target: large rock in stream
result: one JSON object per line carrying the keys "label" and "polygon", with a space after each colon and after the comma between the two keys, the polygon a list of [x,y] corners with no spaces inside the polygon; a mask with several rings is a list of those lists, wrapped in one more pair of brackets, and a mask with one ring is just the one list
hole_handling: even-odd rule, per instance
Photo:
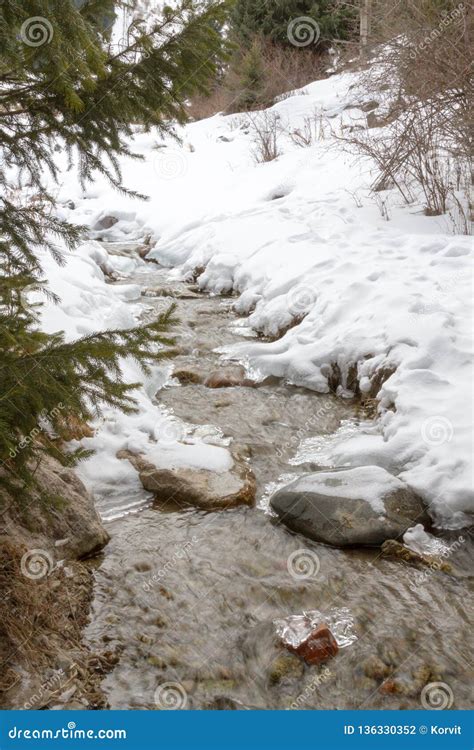
{"label": "large rock in stream", "polygon": [[271,499],[271,506],[286,526],[314,540],[335,546],[361,545],[368,546],[380,546],[385,540],[397,538],[415,523],[429,523],[429,518],[422,499],[410,488],[383,468],[376,466],[369,466],[349,469],[313,473],[300,477],[275,493]]}
{"label": "large rock in stream", "polygon": [[243,459],[238,456],[233,456],[233,466],[223,471],[217,471],[185,466],[173,466],[169,468],[159,468],[142,455],[125,450],[118,451],[117,458],[128,459],[137,471],[143,487],[154,494],[159,501],[166,503],[172,502],[205,510],[219,510],[244,505],[251,505],[255,502],[256,482],[253,474]]}

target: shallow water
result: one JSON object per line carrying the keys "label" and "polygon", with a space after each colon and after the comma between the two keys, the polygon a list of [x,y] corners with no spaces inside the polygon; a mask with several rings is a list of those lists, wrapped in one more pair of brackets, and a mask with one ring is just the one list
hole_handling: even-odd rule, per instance
{"label": "shallow water", "polygon": [[[98,497],[99,508],[106,517],[111,540],[96,568],[95,601],[86,637],[94,648],[117,648],[121,658],[102,686],[112,709],[189,707],[194,709],[305,708],[423,708],[420,695],[426,683],[442,682],[441,693],[425,692],[424,701],[441,699],[454,708],[469,708],[469,681],[472,674],[467,571],[473,543],[467,530],[444,538],[457,548],[449,560],[460,569],[457,577],[430,570],[422,581],[418,570],[403,563],[381,559],[378,551],[340,550],[312,542],[287,530],[267,511],[267,495],[282,476],[304,472],[312,465],[309,451],[306,463],[292,461],[302,440],[332,434],[342,423],[354,424],[366,418],[352,402],[286,385],[275,380],[254,388],[210,389],[171,381],[157,396],[172,414],[194,425],[212,425],[248,451],[258,487],[258,505],[213,513],[150,506],[150,495],[135,489]],[[243,330],[232,310],[232,299],[195,295],[188,285],[172,280],[167,270],[151,264],[125,281],[177,294],[177,312],[181,321],[176,332],[181,353],[173,362],[175,369],[194,369],[207,374],[220,364],[216,349],[241,340]],[[276,620],[317,610],[330,622],[341,648],[337,656],[322,667],[304,665],[297,657],[286,658],[276,636]],[[143,297],[145,317],[169,306],[170,297]],[[367,665],[368,657],[379,656],[392,683],[381,690],[382,677]]]}

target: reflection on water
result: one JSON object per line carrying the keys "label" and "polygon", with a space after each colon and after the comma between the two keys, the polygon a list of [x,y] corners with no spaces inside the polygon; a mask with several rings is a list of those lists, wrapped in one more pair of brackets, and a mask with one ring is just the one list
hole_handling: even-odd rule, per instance
{"label": "reflection on water", "polygon": [[[166,683],[177,683],[179,699],[192,709],[297,708],[421,708],[420,695],[424,686],[435,681],[446,682],[453,694],[453,708],[469,707],[470,633],[467,573],[473,542],[466,531],[452,559],[462,574],[454,577],[433,570],[420,584],[417,570],[402,563],[381,558],[378,551],[340,550],[320,545],[288,531],[263,510],[268,492],[283,475],[307,470],[307,462],[288,465],[305,439],[332,435],[341,424],[358,424],[354,404],[274,382],[257,387],[211,390],[199,385],[165,387],[158,396],[174,415],[193,425],[214,425],[237,444],[247,447],[258,483],[259,505],[214,513],[149,507],[150,497],[137,486],[103,489],[99,502],[112,538],[95,573],[96,587],[91,623],[86,635],[95,648],[117,649],[121,659],[102,684],[111,708],[161,709]],[[219,365],[215,348],[233,343],[239,335],[229,300],[203,298],[178,300],[180,354],[174,365],[207,373]],[[274,621],[319,611],[345,647],[322,667],[307,665],[281,648]],[[132,280],[148,286],[171,288],[165,271],[156,267]],[[303,550],[316,564],[296,575],[290,562]],[[145,300],[159,310],[168,306],[169,300],[159,297]]]}

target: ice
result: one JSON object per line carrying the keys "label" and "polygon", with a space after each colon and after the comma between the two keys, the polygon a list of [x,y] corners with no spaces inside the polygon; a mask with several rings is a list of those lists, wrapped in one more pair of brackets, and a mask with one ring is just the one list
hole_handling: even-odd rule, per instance
{"label": "ice", "polygon": [[296,648],[309,637],[312,632],[320,625],[324,623],[329,627],[340,648],[346,648],[357,640],[355,629],[354,620],[348,608],[333,608],[324,613],[317,610],[304,611],[301,615],[291,615],[286,618],[274,620],[277,635],[287,644],[294,648]]}

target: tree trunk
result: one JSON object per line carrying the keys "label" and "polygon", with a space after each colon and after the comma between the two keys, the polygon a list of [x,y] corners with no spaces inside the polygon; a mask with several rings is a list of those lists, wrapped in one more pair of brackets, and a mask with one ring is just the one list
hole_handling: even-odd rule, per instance
{"label": "tree trunk", "polygon": [[360,0],[361,4],[360,9],[360,31],[361,51],[363,52],[367,46],[370,33],[371,10],[371,6],[372,0]]}

